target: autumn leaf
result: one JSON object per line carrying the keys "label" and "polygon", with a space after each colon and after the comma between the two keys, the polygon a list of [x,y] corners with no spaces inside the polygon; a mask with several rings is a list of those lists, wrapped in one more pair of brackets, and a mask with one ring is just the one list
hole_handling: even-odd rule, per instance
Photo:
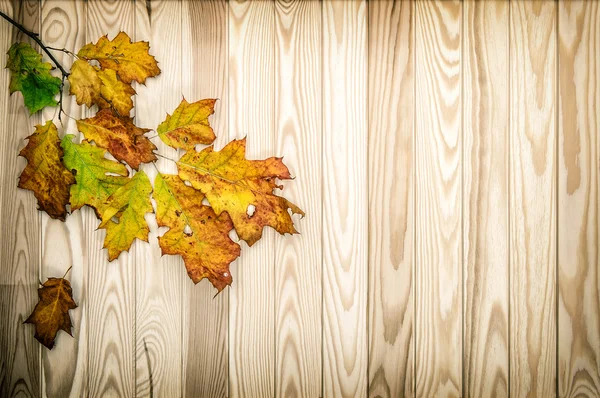
{"label": "autumn leaf", "polygon": [[98,60],[102,69],[112,69],[116,71],[123,82],[130,84],[134,80],[140,83],[144,83],[146,78],[157,76],[160,72],[155,58],[149,54],[149,43],[142,41],[132,43],[130,38],[125,32],[121,32],[112,40],[108,40],[107,36],[101,37],[96,44],[89,43],[80,49],[77,55],[81,58],[88,60]]}
{"label": "autumn leaf", "polygon": [[273,157],[265,160],[245,160],[245,139],[232,141],[219,152],[215,152],[212,146],[205,149],[201,152],[189,151],[178,161],[179,176],[185,181],[189,181],[193,187],[205,194],[216,214],[221,215],[224,211],[228,213],[232,220],[238,236],[251,246],[261,238],[263,226],[270,226],[280,233],[297,233],[288,209],[294,214],[304,215],[302,210],[284,198],[273,194],[273,188],[282,188],[275,183],[275,179],[291,179],[289,171],[280,158]]}
{"label": "autumn leaf", "polygon": [[[104,242],[104,248],[108,249],[109,261],[113,261],[119,256],[121,252],[129,250],[135,238],[148,242],[148,237],[149,229],[144,217],[146,213],[152,213],[153,209],[150,199],[150,195],[152,191],[152,187],[146,174],[142,171],[135,174],[126,184],[120,187],[107,199],[102,207],[102,221],[99,227],[106,229],[106,236]],[[113,217],[117,219],[117,222],[113,221]]]}
{"label": "autumn leaf", "polygon": [[21,151],[19,155],[27,159],[27,164],[19,178],[18,188],[32,190],[38,202],[39,209],[44,211],[52,218],[64,221],[67,213],[66,206],[69,201],[69,186],[75,183],[74,177],[63,165],[61,159],[63,152],[61,147],[57,129],[53,122],[49,120],[44,126],[37,125],[33,134],[28,137],[28,144]]}
{"label": "autumn leaf", "polygon": [[195,284],[207,277],[219,292],[233,281],[229,269],[229,264],[240,255],[240,246],[229,238],[229,233],[233,228],[233,224],[226,213],[218,217],[210,207],[202,204],[204,194],[187,185],[176,175],[163,175],[159,173],[155,180],[153,196],[157,204],[156,217],[159,227],[169,227],[168,231],[158,239],[163,254],[181,255],[184,261],[189,276]]}
{"label": "autumn leaf", "polygon": [[50,277],[38,290],[39,301],[36,305],[33,312],[24,323],[30,323],[35,325],[35,338],[41,343],[49,349],[53,349],[55,337],[60,329],[72,336],[71,330],[72,324],[68,311],[77,308],[77,306],[73,299],[72,289],[69,281],[63,278],[54,278]]}
{"label": "autumn leaf", "polygon": [[22,92],[24,99],[24,104],[29,110],[30,114],[33,114],[47,106],[55,106],[58,104],[54,97],[59,93],[61,86],[61,79],[53,76],[49,73],[52,68],[50,63],[46,62],[42,62],[42,56],[27,43],[15,43],[10,48],[8,52],[7,67],[10,71],[11,78],[9,88],[11,94],[17,91]]}
{"label": "autumn leaf", "polygon": [[[116,190],[127,183],[129,179],[125,177],[128,173],[127,169],[123,164],[104,158],[106,151],[87,142],[79,144],[71,142],[75,135],[65,135],[61,143],[64,153],[63,161],[68,170],[74,171],[76,184],[71,186],[70,193],[70,200],[72,212],[86,205],[93,207],[100,219],[106,201]],[[106,173],[111,173],[117,175],[110,175]]]}
{"label": "autumn leaf", "polygon": [[197,144],[211,144],[216,138],[214,132],[209,123],[208,117],[214,113],[215,99],[204,99],[190,104],[184,98],[180,104],[175,110],[172,115],[167,115],[167,119],[158,126],[157,132],[162,141],[168,145],[175,148],[192,149]]}
{"label": "autumn leaf", "polygon": [[68,78],[70,83],[70,94],[75,96],[76,100],[79,105],[85,104],[88,108],[94,105],[98,105],[101,109],[113,107],[122,116],[128,116],[133,106],[132,96],[136,94],[135,90],[130,85],[119,80],[114,70],[108,69],[103,71],[83,60],[76,60],[71,69],[71,73]]}
{"label": "autumn leaf", "polygon": [[137,170],[140,164],[150,162],[158,159],[153,152],[157,147],[143,134],[150,129],[139,128],[133,124],[133,119],[126,117],[120,117],[116,115],[110,110],[105,109],[99,111],[94,117],[77,121],[77,127],[85,136],[87,140],[93,141],[100,147],[107,149],[116,159],[124,161]]}

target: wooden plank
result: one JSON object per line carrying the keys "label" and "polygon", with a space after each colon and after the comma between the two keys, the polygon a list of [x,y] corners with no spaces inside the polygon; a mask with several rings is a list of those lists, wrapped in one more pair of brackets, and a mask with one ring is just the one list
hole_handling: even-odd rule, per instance
{"label": "wooden plank", "polygon": [[[88,385],[90,397],[119,396],[134,396],[136,384],[135,364],[136,360],[135,319],[135,278],[136,266],[131,255],[124,254],[119,259],[109,263],[106,250],[102,250],[105,230],[94,230],[99,223],[90,208],[84,208],[82,216],[84,223],[82,230],[85,235],[86,252],[83,258],[87,268],[87,304],[86,313],[88,317]],[[94,42],[107,33],[110,40],[121,31],[125,31],[132,37],[135,32],[135,10],[133,1],[113,2],[95,0],[87,2],[86,42]],[[88,111],[88,115],[92,115],[93,111]]]}
{"label": "wooden plank", "polygon": [[[164,396],[175,397],[182,396],[182,369],[183,365],[182,334],[184,311],[183,301],[189,287],[194,284],[189,280],[181,256],[162,256],[157,240],[158,231],[155,219],[152,215],[149,219],[150,232],[147,243],[137,240],[132,247],[133,256],[129,255],[135,264],[136,342],[136,396]],[[159,63],[161,74],[155,78],[148,79],[144,85],[138,84],[134,110],[136,125],[154,129],[166,118],[167,113],[172,114],[182,99],[181,8],[182,2],[155,1],[151,2],[136,2],[135,39],[150,42],[150,52]],[[176,174],[177,169],[174,161],[159,157],[155,166],[147,164],[140,167],[153,183],[158,169],[163,173]],[[156,134],[150,133],[158,153],[170,159],[178,159],[178,151],[163,143]]]}
{"label": "wooden plank", "polygon": [[[215,114],[211,117],[210,122],[217,136],[215,146],[220,150],[228,141],[228,8],[226,0],[188,1],[183,2],[182,45],[182,93],[190,101],[205,98],[218,98],[215,107]],[[184,379],[184,395],[191,398],[200,397],[221,397],[228,396],[228,376],[229,362],[228,345],[229,289],[215,296],[215,290],[207,279],[189,290],[188,296],[184,298],[187,308],[187,320],[183,329]]]}
{"label": "wooden plank", "polygon": [[[275,302],[274,285],[274,230],[265,229],[261,240],[251,248],[241,241],[242,251],[241,258],[231,265],[233,283],[230,289],[229,307],[229,396],[274,397],[275,328],[274,313]],[[251,159],[261,159],[273,156],[275,148],[274,131],[274,33],[274,3],[270,1],[239,2],[231,0],[228,13],[229,43],[229,138],[240,138],[247,136],[247,157]]]}
{"label": "wooden plank", "polygon": [[[17,156],[19,152],[26,144],[25,138],[34,131],[34,125],[40,123],[39,115],[29,116],[28,110],[24,107],[22,93],[15,93],[9,97],[8,85],[8,74],[4,74],[2,93],[4,108],[3,118],[4,122],[2,139],[0,140],[2,201],[1,209],[0,282],[0,396],[5,397],[23,396],[28,397],[40,397],[40,367],[41,346],[34,338],[34,326],[22,322],[29,316],[38,300],[40,249],[40,216],[37,210],[37,202],[32,192],[17,188],[17,178],[26,165],[25,159]],[[1,3],[1,8],[28,29],[40,33],[40,10],[39,3],[35,1],[14,1]],[[13,42],[24,41],[34,43],[15,28],[9,27],[2,36],[3,49],[0,53],[0,65],[5,66],[7,58],[6,53]],[[2,19],[3,30],[9,23]]]}
{"label": "wooden plank", "polygon": [[521,1],[510,3],[510,163],[509,187],[510,213],[510,318],[509,334],[510,381],[509,392],[511,396],[545,397],[554,396],[556,392],[556,225],[556,36],[556,4],[552,2]]}
{"label": "wooden plank", "polygon": [[415,152],[416,156],[415,183],[416,250],[415,254],[416,312],[415,328],[416,342],[416,396],[462,396],[462,374],[462,297],[461,202],[461,152],[461,4],[456,1],[416,2],[416,91]]}
{"label": "wooden plank", "polygon": [[369,95],[368,99],[369,115],[369,161],[368,165],[369,185],[369,358],[369,397],[410,397],[414,396],[414,237],[414,166],[413,161],[414,129],[414,14],[412,1],[389,1],[369,2]]}
{"label": "wooden plank", "polygon": [[323,2],[323,184],[323,229],[322,233],[323,249],[323,397],[344,397],[365,396],[367,392],[367,345],[368,235],[368,226],[365,214],[368,208],[367,151],[367,6],[365,1],[348,2],[339,0]]}
{"label": "wooden plank", "polygon": [[321,4],[317,2],[293,1],[277,1],[275,5],[275,100],[276,156],[285,156],[285,162],[292,174],[298,176],[296,180],[286,184],[284,192],[286,197],[305,211],[307,216],[301,220],[294,218],[301,235],[277,237],[275,241],[275,343],[276,347],[275,396],[300,397],[320,397],[322,382],[321,329],[322,325],[321,302],[322,247],[320,234],[322,218],[321,163],[322,114],[321,93]]}
{"label": "wooden plank", "polygon": [[[77,309],[69,311],[73,324],[73,338],[63,332],[58,333],[55,347],[51,350],[43,349],[42,354],[43,375],[42,380],[42,395],[52,397],[78,397],[87,395],[87,342],[85,308],[86,274],[87,264],[83,262],[85,248],[82,212],[75,212],[68,216],[66,222],[51,219],[46,213],[42,213],[42,245],[41,280],[45,281],[49,277],[62,277],[70,266],[72,270],[66,276],[71,282],[74,298],[78,305]],[[85,3],[72,0],[49,0],[42,2],[41,9],[42,16],[41,39],[48,46],[60,49],[64,48],[75,52],[85,44],[85,34],[86,8]],[[42,113],[43,122],[53,119],[61,135],[78,131],[74,120],[85,116],[85,107],[77,105],[75,98],[68,95],[68,88],[63,94],[63,109],[66,114],[61,116],[62,124],[58,119],[56,108],[47,108]],[[75,59],[64,52],[53,51],[54,55],[67,71]]]}
{"label": "wooden plank", "polygon": [[558,284],[559,291],[558,318],[558,389],[560,397],[600,396],[600,257],[598,252],[600,245],[599,229],[600,141],[600,58],[600,8],[596,1],[569,1],[561,0],[558,5],[559,124],[558,149]]}
{"label": "wooden plank", "polygon": [[464,397],[508,397],[508,270],[509,258],[508,239],[508,152],[509,44],[508,40],[509,2],[480,2],[471,0],[463,3],[464,26],[463,69],[463,202],[464,304]]}

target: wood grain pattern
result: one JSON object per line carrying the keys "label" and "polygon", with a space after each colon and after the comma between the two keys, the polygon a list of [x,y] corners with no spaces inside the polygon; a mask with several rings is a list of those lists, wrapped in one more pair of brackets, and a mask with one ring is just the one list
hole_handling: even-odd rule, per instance
{"label": "wood grain pattern", "polygon": [[414,137],[414,50],[414,4],[409,1],[398,1],[369,2],[369,95],[368,99],[369,115],[369,301],[369,397],[414,397],[414,249]]}
{"label": "wood grain pattern", "polygon": [[[229,308],[229,397],[248,396],[260,398],[274,396],[275,341],[274,324],[275,295],[274,266],[275,234],[273,230],[265,228],[262,239],[251,248],[241,241],[242,251],[241,257],[230,267],[234,281],[230,288]],[[248,2],[230,1],[228,14],[229,45],[229,139],[247,137],[247,159],[261,159],[272,156],[275,150],[274,103],[274,78],[275,74],[274,51],[274,3],[270,1],[258,1]]]}
{"label": "wood grain pattern", "polygon": [[508,230],[508,200],[509,44],[508,40],[509,2],[489,2],[467,1],[463,3],[464,22],[463,63],[463,206],[464,300],[464,388],[463,395],[467,397],[508,397],[508,267],[509,263]]}
{"label": "wood grain pattern", "polygon": [[[150,221],[149,243],[136,240],[129,256],[135,264],[135,280],[136,392],[136,396],[151,396],[182,397],[182,383],[183,353],[182,349],[184,309],[183,301],[192,285],[181,258],[173,256],[162,256],[157,240],[158,233],[155,217],[147,217]],[[161,73],[156,78],[148,79],[144,85],[136,85],[135,113],[136,125],[154,129],[166,118],[167,113],[172,114],[182,99],[182,63],[181,35],[182,2],[153,1],[135,3],[135,41],[143,40],[150,43],[150,52],[159,62]],[[175,162],[159,157],[155,166],[148,164],[141,167],[153,183],[157,173],[156,168],[164,173],[177,174]],[[158,147],[157,152],[170,159],[178,159],[178,151],[166,145],[154,133],[152,141]]]}
{"label": "wood grain pattern", "polygon": [[510,172],[509,179],[510,205],[510,345],[509,349],[510,367],[510,396],[546,397],[555,395],[556,377],[556,145],[556,3],[523,1],[511,3],[510,32]]}
{"label": "wood grain pattern", "polygon": [[[184,2],[182,16],[182,87],[183,95],[191,101],[206,98],[218,98],[215,107],[215,114],[211,117],[210,122],[217,136],[215,146],[220,150],[228,141],[228,6],[225,0]],[[229,370],[228,331],[229,288],[215,297],[215,290],[207,280],[191,288],[186,298],[188,319],[183,328],[184,360],[184,396],[192,398],[199,397],[228,397],[228,374]]]}
{"label": "wood grain pattern", "polygon": [[322,384],[321,329],[321,275],[322,271],[321,218],[321,140],[322,136],[321,71],[321,5],[317,2],[293,1],[276,1],[275,6],[275,61],[276,65],[275,100],[276,156],[285,156],[285,162],[293,175],[302,176],[294,181],[285,184],[284,192],[286,197],[305,211],[307,216],[300,221],[296,219],[301,235],[285,238],[277,236],[275,242],[275,323],[276,337],[275,396],[298,397],[320,397]]}
{"label": "wood grain pattern", "polygon": [[[135,284],[136,280],[135,272],[137,265],[130,254],[124,254],[119,259],[109,263],[106,251],[102,249],[105,234],[104,230],[94,230],[99,223],[90,208],[84,208],[82,215],[84,222],[83,229],[86,251],[84,255],[84,263],[87,267],[87,307],[85,311],[88,316],[88,392],[90,397],[127,397],[134,396],[136,387]],[[87,2],[86,42],[95,42],[106,33],[112,40],[120,30],[135,34],[135,9],[133,1],[123,1],[113,2],[95,0]],[[88,110],[88,115],[94,114]]]}
{"label": "wood grain pattern", "polygon": [[367,239],[368,225],[364,215],[368,207],[367,152],[367,4],[363,1],[349,2],[335,0],[323,2],[323,162],[322,166],[323,210],[323,397],[344,397],[365,396],[367,392],[367,325],[368,243]]}
{"label": "wood grain pattern", "polygon": [[462,222],[461,205],[461,158],[462,154],[461,133],[461,3],[454,1],[416,2],[416,66],[415,177],[416,269],[415,278],[416,396],[462,396],[462,335],[462,273],[461,226]]}
{"label": "wood grain pattern", "polygon": [[[36,211],[37,203],[31,191],[17,189],[17,178],[27,162],[21,157],[16,158],[20,149],[26,145],[24,138],[30,135],[40,120],[39,115],[29,116],[29,112],[24,108],[22,95],[19,91],[9,97],[6,84],[3,91],[5,96],[3,120],[5,127],[0,141],[2,198],[3,202],[0,211],[1,228],[0,257],[1,264],[0,285],[0,397],[40,397],[40,344],[33,338],[34,328],[31,324],[24,325],[23,321],[28,317],[38,300],[37,289],[39,285],[40,239],[40,214]],[[2,9],[27,28],[36,32],[40,32],[40,3],[33,1],[2,2]],[[5,32],[2,41],[6,46],[0,52],[0,65],[6,65],[6,52],[12,43],[19,41],[29,41],[22,33],[13,28]],[[4,82],[8,84],[8,76]]]}
{"label": "wood grain pattern", "polygon": [[[41,280],[45,281],[49,277],[62,277],[70,266],[73,266],[67,277],[70,281],[78,308],[69,312],[73,325],[72,337],[61,331],[57,336],[55,347],[51,350],[42,349],[43,376],[42,380],[42,394],[49,397],[79,397],[87,395],[87,338],[85,309],[86,273],[87,264],[83,262],[83,253],[85,249],[82,212],[77,212],[67,217],[66,223],[51,219],[41,211],[42,229],[41,234],[42,243]],[[42,22],[41,29],[41,38],[46,45],[56,48],[65,48],[75,52],[85,44],[85,36],[86,8],[85,3],[71,0],[49,0],[41,3]],[[75,133],[77,129],[74,118],[84,117],[84,107],[78,106],[74,98],[65,94],[63,98],[65,115],[61,116],[62,124],[58,120],[57,108],[47,108],[42,111],[42,121],[53,119],[61,136],[68,133]],[[68,71],[73,62],[73,57],[62,52],[55,51],[54,56]]]}
{"label": "wood grain pattern", "polygon": [[600,396],[600,257],[598,252],[600,245],[599,229],[600,141],[600,26],[600,8],[597,2],[567,1],[562,0],[558,5],[559,122],[558,151],[558,284],[559,291],[558,318],[558,392],[560,397]]}

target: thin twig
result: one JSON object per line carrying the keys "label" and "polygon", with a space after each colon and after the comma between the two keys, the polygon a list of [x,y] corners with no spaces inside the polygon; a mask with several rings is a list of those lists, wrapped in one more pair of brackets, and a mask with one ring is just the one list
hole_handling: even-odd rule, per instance
{"label": "thin twig", "polygon": [[46,48],[50,50],[63,52],[73,57],[78,59],[79,57],[75,54],[69,50],[65,48],[62,48],[62,49],[49,46],[46,46]]}

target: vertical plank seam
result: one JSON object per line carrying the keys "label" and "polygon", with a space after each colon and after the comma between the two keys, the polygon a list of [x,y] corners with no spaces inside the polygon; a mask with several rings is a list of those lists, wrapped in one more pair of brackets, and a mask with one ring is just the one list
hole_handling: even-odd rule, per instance
{"label": "vertical plank seam", "polygon": [[[39,227],[38,232],[38,261],[37,266],[38,282],[41,282],[43,278],[43,268],[42,264],[43,258],[42,254],[43,248],[43,243],[42,212],[35,210],[37,214],[38,224]],[[43,360],[43,353],[39,344],[37,348],[38,354],[38,370],[39,374],[38,381],[38,394],[41,398],[43,394],[44,377]],[[42,9],[41,0],[37,4],[38,19],[37,22],[39,36],[43,41],[42,20]],[[41,112],[38,120],[41,122]],[[60,117],[60,109],[59,111],[59,119]],[[36,284],[36,292],[38,286]]]}
{"label": "vertical plank seam", "polygon": [[369,88],[369,84],[370,36],[370,1],[366,0],[366,42],[366,86],[366,121],[367,125],[366,138],[366,167],[367,207],[366,217],[367,233],[367,248],[366,252],[367,262],[367,276],[366,281],[367,285],[366,294],[366,320],[365,324],[366,330],[366,347],[367,351],[366,378],[366,387],[367,397],[369,396],[370,388],[370,349],[369,345],[370,337],[369,317],[370,299],[370,244],[368,244],[368,239],[370,232],[370,222],[369,215],[370,211],[369,170],[370,161],[369,152],[370,129]]}
{"label": "vertical plank seam", "polygon": [[508,116],[508,148],[507,171],[506,182],[507,180],[507,200],[508,204],[507,209],[507,235],[508,239],[507,244],[508,251],[507,262],[507,271],[508,277],[507,282],[507,311],[508,315],[507,330],[508,333],[507,338],[508,345],[507,350],[508,367],[507,383],[508,381],[507,389],[508,397],[510,398],[511,394],[511,297],[510,293],[511,287],[511,201],[511,173],[512,145],[511,135],[512,131],[511,124],[512,113],[511,98],[512,73],[511,54],[512,50],[511,37],[512,9],[510,0],[508,3],[508,27],[507,31],[508,51],[508,96],[507,100]]}
{"label": "vertical plank seam", "polygon": [[560,106],[559,89],[560,85],[559,62],[560,53],[559,48],[560,44],[559,35],[559,13],[560,11],[559,0],[555,0],[556,9],[555,16],[556,25],[555,34],[555,72],[556,76],[555,87],[555,101],[554,105],[555,115],[555,159],[554,163],[555,179],[555,185],[554,189],[555,197],[555,226],[556,230],[555,241],[555,296],[555,331],[556,335],[555,344],[555,396],[559,398],[559,305],[560,292],[559,287],[559,197],[559,171],[558,167],[559,159],[559,116]]}
{"label": "vertical plank seam", "polygon": [[[183,398],[185,394],[186,384],[186,375],[184,372],[184,348],[188,348],[185,342],[184,330],[186,326],[183,319],[187,319],[189,327],[190,322],[189,321],[191,313],[190,308],[187,308],[187,318],[185,317],[183,309],[183,300],[181,305],[180,330],[180,345],[181,349],[180,362],[180,384],[181,382],[180,390],[181,398]],[[183,21],[183,0],[179,0],[180,37],[179,42],[180,52],[179,50],[180,59],[179,63],[180,69],[180,89],[183,97],[183,71],[184,67],[183,50],[180,43],[184,43],[184,36],[183,32],[184,28]],[[191,290],[190,293],[185,297],[189,300],[192,294]],[[182,285],[182,291],[184,290]],[[136,293],[136,299],[137,297],[137,291]]]}
{"label": "vertical plank seam", "polygon": [[[227,368],[228,372],[227,379],[227,397],[231,396],[231,380],[230,376],[231,372],[231,335],[230,321],[231,313],[230,296],[231,289],[228,289],[227,328],[226,334],[227,338]],[[229,82],[230,76],[229,78],[230,50],[229,46],[230,38],[230,26],[229,28],[231,8],[229,4],[229,0],[224,0],[226,9],[226,33],[227,37],[226,60],[226,66],[227,70],[226,75],[226,81]],[[228,100],[226,105],[227,111],[227,124],[228,134],[227,141],[229,141],[231,137],[230,103],[231,105],[229,87],[227,83],[227,98]]]}
{"label": "vertical plank seam", "polygon": [[323,112],[324,102],[324,47],[323,43],[324,39],[324,2],[321,0],[321,38],[320,54],[321,78],[321,160],[321,177],[320,181],[321,197],[321,398],[324,398],[324,326],[324,286],[323,282],[324,266],[323,262],[324,250],[323,228],[324,206],[324,191],[323,187],[324,173],[323,161],[324,157],[324,116]]}
{"label": "vertical plank seam", "polygon": [[[137,397],[137,348],[137,331],[138,327],[137,316],[137,276],[134,275],[133,280],[133,335],[132,339],[133,353],[133,374],[132,372],[133,380],[133,396]],[[137,11],[136,0],[133,0],[133,31],[134,41],[137,40]],[[135,264],[135,256],[132,249],[133,264]],[[133,98],[134,105],[137,105],[137,99]],[[137,117],[137,109],[134,108],[133,112]],[[126,260],[127,267],[132,262]],[[151,21],[149,20],[150,28],[151,31]],[[152,386],[150,386],[150,391],[152,391]]]}
{"label": "vertical plank seam", "polygon": [[413,75],[412,80],[413,96],[412,147],[412,162],[413,206],[413,220],[412,224],[413,234],[413,267],[412,272],[413,304],[413,319],[412,324],[414,344],[413,345],[413,361],[412,365],[413,369],[412,391],[413,397],[416,397],[416,382],[417,376],[416,372],[417,368],[416,363],[417,339],[416,316],[416,304],[417,300],[416,277],[417,268],[416,261],[416,244],[417,240],[416,227],[416,206],[417,200],[416,177],[416,165],[417,161],[416,156],[416,91],[416,81],[417,45],[417,20],[416,16],[418,8],[416,1],[411,1],[411,6],[413,10],[411,17],[413,24],[412,36],[414,41],[413,46]]}
{"label": "vertical plank seam", "polygon": [[[89,294],[89,288],[88,283],[89,279],[89,267],[84,265],[84,274],[83,276],[85,289],[81,289],[85,292],[86,298],[85,303],[86,311],[85,310],[86,318],[86,328],[88,328],[85,335],[86,339],[85,344],[86,348],[85,357],[86,366],[84,391],[86,391],[88,398],[90,393],[90,355],[89,344],[90,340],[89,335],[89,331],[87,315],[89,314],[89,301],[86,296]],[[89,13],[89,1],[84,1],[84,8],[85,22],[83,31],[84,41],[87,45],[88,35]],[[86,249],[81,251],[87,258],[88,246],[87,238],[88,236],[87,231],[81,235],[85,236],[84,241],[84,247]],[[82,226],[85,225],[85,215],[81,214],[81,218]],[[82,113],[83,117],[87,117],[87,113],[85,107]],[[77,138],[77,142],[80,142],[79,138]],[[78,137],[81,135],[78,131]]]}
{"label": "vertical plank seam", "polygon": [[[276,123],[275,122],[276,114],[277,80],[277,59],[276,38],[277,34],[276,19],[276,13],[275,0],[271,0],[268,4],[271,6],[272,18],[272,43],[273,79],[272,94],[273,92],[272,103],[271,138],[272,146],[271,150],[275,152],[277,145]],[[277,247],[277,243],[273,240],[272,252],[273,250],[272,263],[272,273],[273,305],[272,309],[273,313],[272,320],[273,324],[272,328],[273,338],[273,387],[272,394],[276,398],[277,394],[277,298],[277,283],[276,274]]]}
{"label": "vertical plank seam", "polygon": [[460,210],[461,224],[461,241],[460,245],[461,269],[461,356],[462,367],[461,376],[461,396],[465,396],[465,371],[464,360],[465,356],[464,341],[465,305],[464,307],[465,285],[464,242],[465,238],[464,229],[464,156],[464,69],[464,27],[465,23],[464,6],[464,1],[461,1],[461,16],[460,20],[461,25],[459,31],[461,36],[460,41],[460,78],[461,82],[460,97],[460,116],[461,120],[460,143],[460,157],[461,161],[460,172],[460,180],[461,206]]}

